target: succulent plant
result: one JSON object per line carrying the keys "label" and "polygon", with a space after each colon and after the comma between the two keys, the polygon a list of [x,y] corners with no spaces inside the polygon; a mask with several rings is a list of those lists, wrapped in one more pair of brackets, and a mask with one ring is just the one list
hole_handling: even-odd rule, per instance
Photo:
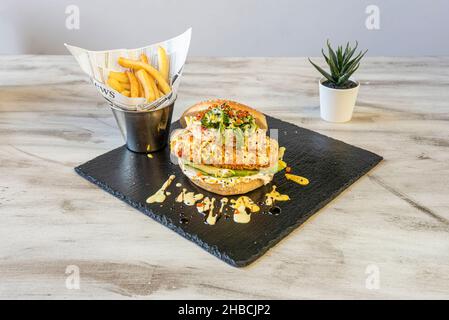
{"label": "succulent plant", "polygon": [[354,54],[358,46],[357,40],[354,48],[352,48],[348,42],[344,50],[343,51],[343,46],[338,46],[337,50],[333,50],[329,41],[327,41],[328,54],[327,56],[322,48],[322,54],[330,69],[330,74],[316,64],[309,58],[310,63],[331,83],[338,88],[344,88],[348,86],[349,79],[354,72],[360,67],[360,61],[364,56],[368,50],[362,52],[361,50],[354,58]]}

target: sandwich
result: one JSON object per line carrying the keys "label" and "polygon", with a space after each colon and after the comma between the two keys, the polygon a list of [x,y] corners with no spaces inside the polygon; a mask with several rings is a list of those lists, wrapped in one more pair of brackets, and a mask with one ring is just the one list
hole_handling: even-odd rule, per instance
{"label": "sandwich", "polygon": [[235,195],[249,192],[271,182],[275,173],[282,168],[282,158],[283,148],[279,148],[277,141],[267,136],[268,125],[265,116],[259,111],[237,102],[226,100],[210,100],[198,103],[187,109],[181,117],[180,121],[183,128],[174,131],[171,136],[170,145],[172,160],[178,163],[182,171],[192,183],[210,192],[222,195]]}

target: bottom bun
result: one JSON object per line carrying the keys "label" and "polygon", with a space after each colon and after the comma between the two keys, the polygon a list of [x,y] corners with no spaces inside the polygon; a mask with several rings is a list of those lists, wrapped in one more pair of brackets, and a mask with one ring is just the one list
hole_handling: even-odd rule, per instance
{"label": "bottom bun", "polygon": [[261,179],[254,179],[247,181],[243,181],[239,182],[234,185],[230,186],[224,186],[220,184],[214,183],[208,183],[203,181],[199,179],[192,179],[189,177],[190,181],[194,184],[201,188],[213,193],[225,196],[228,195],[233,195],[244,194],[256,189],[264,185],[264,181]]}

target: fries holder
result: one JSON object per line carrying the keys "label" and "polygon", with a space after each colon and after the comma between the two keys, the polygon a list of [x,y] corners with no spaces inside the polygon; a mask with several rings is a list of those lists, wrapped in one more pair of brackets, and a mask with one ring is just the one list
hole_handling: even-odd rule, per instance
{"label": "fries holder", "polygon": [[[119,128],[126,142],[127,147],[130,151],[145,153],[157,151],[165,147],[168,141],[171,121],[177,91],[179,87],[183,69],[189,49],[191,36],[191,27],[183,33],[171,39],[134,49],[117,49],[101,51],[93,51],[66,44],[65,45],[69,51],[74,57],[82,69],[89,77],[97,90],[111,107]],[[169,58],[169,75],[171,92],[153,102],[149,103],[142,97],[136,98],[123,95],[111,88],[106,81],[111,71],[120,72],[124,71],[123,67],[118,64],[118,58],[123,57],[138,61],[142,54],[146,55],[151,65],[157,68],[159,61],[159,47],[164,48]]]}
{"label": "fries holder", "polygon": [[166,146],[168,141],[173,110],[176,98],[176,94],[163,105],[155,109],[143,110],[138,111],[130,110],[125,110],[115,105],[111,104],[112,111],[117,123],[126,143],[127,148],[133,152],[144,153],[154,152],[162,149]]}

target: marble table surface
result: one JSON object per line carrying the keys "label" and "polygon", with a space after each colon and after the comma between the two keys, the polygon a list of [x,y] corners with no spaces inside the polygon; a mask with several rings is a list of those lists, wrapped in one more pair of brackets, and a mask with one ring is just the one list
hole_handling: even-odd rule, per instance
{"label": "marble table surface", "polygon": [[[366,58],[358,73],[361,88],[353,120],[345,124],[326,123],[319,118],[318,75],[305,58],[190,58],[186,66],[174,116],[176,120],[184,109],[198,100],[221,97],[237,100],[258,108],[266,113],[382,155],[385,160],[334,200],[300,228],[294,231],[255,263],[243,269],[233,268],[78,176],[72,168],[123,143],[111,112],[72,58],[68,56],[1,56],[0,61],[0,298],[20,299],[139,298],[147,299],[164,298],[234,298],[238,299],[365,298],[449,298],[449,57],[403,58]],[[79,288],[74,284],[79,270]]]}

